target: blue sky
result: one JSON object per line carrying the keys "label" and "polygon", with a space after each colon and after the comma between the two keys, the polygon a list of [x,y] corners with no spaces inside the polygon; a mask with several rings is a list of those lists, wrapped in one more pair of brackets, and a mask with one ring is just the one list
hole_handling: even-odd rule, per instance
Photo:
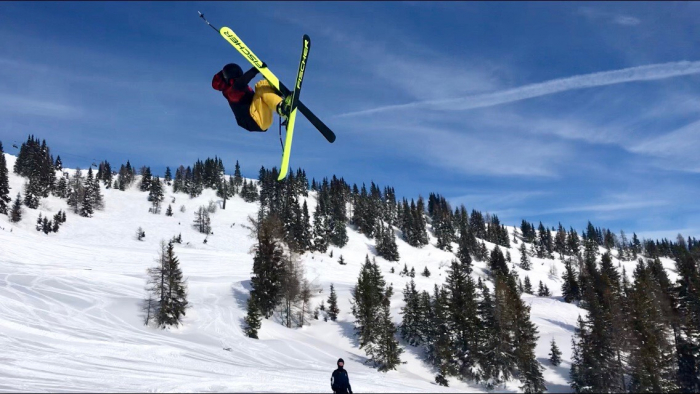
{"label": "blue sky", "polygon": [[198,19],[200,9],[215,26],[230,26],[284,82],[294,79],[303,33],[311,35],[312,44],[302,100],[338,134],[338,140],[329,145],[304,118],[298,122],[292,156],[292,168],[302,166],[310,177],[343,176],[349,183],[393,185],[399,196],[415,197],[437,191],[454,204],[498,214],[502,221],[517,226],[521,219],[582,229],[589,219],[597,226],[653,237],[700,236],[700,50],[699,3],[605,2],[472,3],[450,2],[215,2],[211,3],[167,2],[1,2],[0,7],[0,139],[9,153],[31,133],[46,140],[67,166],[88,167],[93,160],[151,166],[157,172],[218,154],[230,171],[239,159],[245,176],[256,177],[260,167],[278,166],[281,154],[276,127],[261,135],[239,129],[223,97],[209,86],[213,75],[228,61],[248,65],[233,48]]}

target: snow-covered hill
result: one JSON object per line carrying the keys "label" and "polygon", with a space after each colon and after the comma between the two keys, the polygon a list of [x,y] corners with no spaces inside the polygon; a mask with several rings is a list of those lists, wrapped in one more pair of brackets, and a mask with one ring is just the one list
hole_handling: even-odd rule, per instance
{"label": "snow-covered hill", "polygon": [[[345,359],[354,392],[446,392],[485,391],[482,386],[471,386],[450,378],[450,388],[434,384],[435,371],[422,361],[418,350],[407,345],[398,370],[383,373],[364,365],[365,353],[356,347],[349,298],[366,254],[372,256],[374,241],[349,229],[349,244],[342,249],[330,248],[328,253],[307,253],[303,258],[307,278],[324,290],[313,298],[313,305],[327,298],[331,282],[337,288],[341,313],[337,322],[316,320],[302,329],[289,329],[272,320],[264,320],[259,341],[245,337],[240,329],[250,288],[252,258],[247,216],[256,214],[258,205],[235,197],[212,215],[213,234],[207,240],[191,226],[196,208],[220,199],[208,188],[200,197],[192,199],[167,187],[164,208],[174,200],[172,217],[150,214],[147,194],[134,188],[124,191],[103,188],[105,209],[87,219],[71,213],[64,200],[52,196],[42,200],[38,210],[24,208],[22,221],[14,224],[3,214],[0,218],[0,391],[251,391],[324,392],[330,391],[330,375],[339,356]],[[571,339],[577,317],[585,311],[560,300],[562,263],[555,260],[556,278],[549,275],[551,260],[532,259],[533,267],[527,274],[535,287],[541,279],[554,294],[550,297],[523,296],[532,307],[532,321],[538,326],[540,338],[537,350],[549,391],[569,391],[568,378]],[[146,269],[154,265],[161,240],[167,240],[181,233],[183,241],[175,250],[188,283],[190,305],[183,325],[176,329],[160,330],[143,326],[139,305],[145,294]],[[387,283],[392,283],[396,292],[391,304],[395,324],[401,322],[402,290],[410,279],[397,274],[405,263],[420,273],[427,265],[432,277],[415,276],[418,290],[432,290],[434,284],[443,282],[448,264],[455,255],[435,248],[433,238],[430,245],[418,250],[397,239],[401,262],[393,263],[377,258]],[[34,229],[39,214],[52,216],[61,209],[67,212],[67,219],[58,232],[47,235]],[[554,338],[563,352],[563,364],[553,368],[547,361],[550,341]],[[11,196],[23,190],[24,179],[10,173]],[[475,262],[474,274],[486,280],[485,263]],[[516,244],[509,251],[515,263],[521,258]],[[518,391],[518,382],[512,382],[498,391]],[[141,242],[135,238],[137,228],[142,226],[146,236]],[[307,202],[312,213],[316,203],[312,192]],[[16,157],[5,155],[10,172]],[[336,263],[341,254],[348,265]],[[636,263],[626,262],[628,274]],[[662,260],[669,270],[673,265],[670,261]],[[515,267],[523,279],[526,273]]]}

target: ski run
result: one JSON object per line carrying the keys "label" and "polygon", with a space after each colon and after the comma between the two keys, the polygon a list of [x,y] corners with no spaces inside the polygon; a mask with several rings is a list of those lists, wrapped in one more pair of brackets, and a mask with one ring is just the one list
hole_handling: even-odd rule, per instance
{"label": "ski run", "polygon": [[[344,358],[354,392],[484,392],[487,388],[450,378],[449,388],[434,384],[435,370],[423,360],[420,351],[402,341],[404,363],[386,374],[364,363],[367,354],[357,346],[351,311],[351,293],[366,255],[373,256],[375,241],[348,227],[349,242],[342,248],[330,247],[327,253],[309,252],[302,256],[305,276],[317,290],[311,300],[313,306],[328,298],[331,283],[338,293],[340,313],[337,321],[312,320],[302,328],[286,328],[274,317],[263,321],[258,340],[244,336],[242,326],[251,285],[253,243],[247,218],[257,214],[258,203],[248,203],[236,195],[211,216],[212,233],[207,239],[192,226],[195,211],[212,200],[219,206],[220,200],[210,188],[192,200],[187,194],[172,192],[172,186],[165,186],[164,208],[172,204],[173,216],[150,214],[147,193],[137,190],[138,179],[127,191],[102,188],[105,207],[88,219],[72,213],[65,200],[52,196],[41,199],[38,209],[23,208],[23,219],[13,224],[5,214],[0,217],[0,392],[152,392],[330,392],[330,377],[338,358]],[[529,272],[509,263],[522,279],[527,275],[535,288],[541,280],[553,294],[547,298],[523,294],[523,298],[531,308],[531,319],[540,333],[536,351],[549,392],[570,392],[569,375],[572,336],[579,316],[586,316],[586,311],[561,300],[563,261],[531,258],[532,268]],[[155,265],[161,242],[181,234],[183,242],[174,247],[187,283],[189,307],[180,327],[161,329],[145,326],[139,305],[145,297],[146,269]],[[398,275],[404,264],[416,270],[415,282],[418,289],[431,292],[435,283],[441,284],[455,254],[435,248],[435,239],[429,230],[430,245],[414,249],[397,236],[399,263],[376,258],[386,282],[394,287],[390,313],[395,324],[401,324],[402,290],[411,278]],[[47,235],[34,229],[39,215],[51,217],[61,210],[67,213],[67,219],[58,232]],[[24,188],[25,179],[11,172],[17,157],[5,153],[10,180],[11,198]],[[552,338],[562,351],[562,362],[557,368],[547,362]],[[486,272],[488,263],[474,261],[473,277],[492,284]],[[520,382],[514,379],[494,390],[518,393]],[[507,250],[515,263],[520,260],[519,243]],[[311,213],[316,206],[316,194],[312,191],[305,200]],[[676,280],[673,261],[663,258],[671,280]],[[621,262],[631,277],[636,261]],[[146,237],[139,241],[134,233],[141,226]],[[433,274],[429,277],[420,276],[425,266]],[[337,264],[341,254],[347,265]],[[515,228],[508,227],[511,239]]]}

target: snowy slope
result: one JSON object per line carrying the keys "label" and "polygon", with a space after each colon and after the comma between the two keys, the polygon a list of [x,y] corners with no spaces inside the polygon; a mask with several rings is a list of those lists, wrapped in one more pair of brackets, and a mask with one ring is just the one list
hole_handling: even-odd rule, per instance
{"label": "snowy slope", "polygon": [[[449,389],[433,384],[435,372],[421,360],[419,352],[408,345],[399,370],[382,373],[364,365],[365,352],[356,348],[349,299],[366,254],[372,255],[375,242],[350,229],[348,245],[342,249],[332,248],[333,254],[309,253],[303,257],[307,278],[324,290],[311,301],[314,305],[327,298],[329,285],[333,282],[338,292],[341,314],[337,322],[314,321],[303,329],[288,329],[271,319],[263,322],[259,341],[244,337],[241,325],[250,288],[252,259],[247,217],[257,212],[257,204],[247,203],[237,197],[227,202],[227,208],[212,214],[213,234],[207,240],[191,226],[196,208],[218,198],[210,189],[194,200],[167,187],[163,212],[174,197],[173,217],[149,214],[146,193],[133,189],[124,192],[104,189],[105,209],[96,212],[93,218],[83,218],[68,211],[65,201],[54,197],[42,199],[39,210],[25,209],[21,223],[12,224],[6,215],[0,217],[0,391],[251,391],[328,392],[330,375],[339,356],[344,358],[355,392],[443,392],[486,391],[480,386],[471,386],[451,378]],[[535,287],[541,279],[553,291],[553,297],[524,296],[532,308],[532,319],[539,328],[540,340],[536,352],[544,368],[549,391],[571,391],[567,384],[571,337],[577,317],[585,311],[560,300],[561,279],[548,277],[550,261],[533,258],[533,269],[527,273]],[[183,241],[175,250],[188,283],[190,308],[181,328],[160,330],[143,326],[139,303],[145,293],[146,269],[154,265],[161,242],[181,233]],[[405,262],[419,274],[426,265],[433,275],[429,278],[416,275],[417,290],[432,290],[433,284],[443,282],[447,265],[455,256],[429,245],[418,250],[397,239],[401,261],[395,264],[376,258],[388,283],[392,283],[396,292],[391,304],[395,323],[400,323],[401,291],[410,279],[397,275]],[[53,216],[59,209],[67,211],[67,220],[58,233],[44,234],[34,229],[38,214]],[[557,369],[546,362],[550,339],[556,339],[565,360]],[[22,191],[24,179],[10,173],[11,197]],[[474,275],[485,277],[485,264],[476,262]],[[135,233],[140,225],[147,235],[143,241],[136,240]],[[498,391],[517,391],[518,382],[512,382]],[[514,263],[520,259],[516,244],[510,251]],[[312,213],[316,203],[312,192],[307,202]],[[16,158],[5,154],[10,172]],[[336,264],[341,253],[348,264],[344,266]],[[560,277],[564,265],[557,260],[555,264]],[[634,262],[629,262],[626,271],[631,274]]]}

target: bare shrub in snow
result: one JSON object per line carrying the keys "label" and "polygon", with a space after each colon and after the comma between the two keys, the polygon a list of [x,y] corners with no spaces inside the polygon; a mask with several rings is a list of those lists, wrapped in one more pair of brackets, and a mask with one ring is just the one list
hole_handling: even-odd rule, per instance
{"label": "bare shrub in snow", "polygon": [[211,233],[211,223],[209,213],[205,207],[201,206],[195,213],[195,219],[193,225],[200,233],[207,234]]}
{"label": "bare shrub in snow", "polygon": [[217,205],[215,201],[210,199],[207,207],[207,211],[210,213],[216,213],[217,209]]}

